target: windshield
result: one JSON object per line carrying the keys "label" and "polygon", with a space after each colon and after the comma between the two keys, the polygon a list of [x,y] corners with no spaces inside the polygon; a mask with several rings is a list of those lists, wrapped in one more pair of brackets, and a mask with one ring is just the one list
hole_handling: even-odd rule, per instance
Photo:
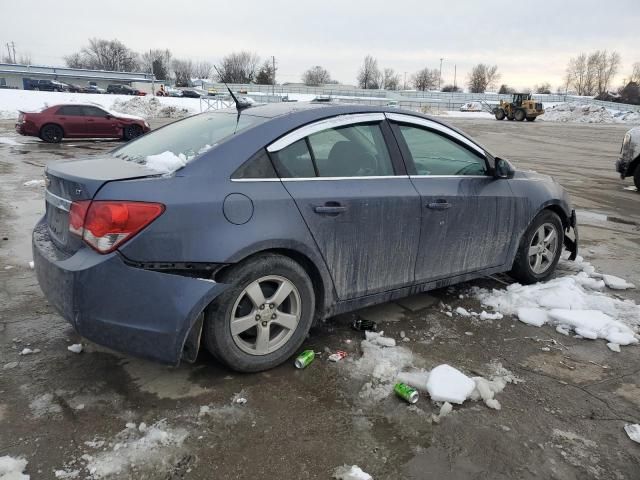
{"label": "windshield", "polygon": [[114,151],[113,156],[129,161],[136,162],[163,173],[170,173],[182,167],[199,155],[209,150],[228,137],[253,126],[266,120],[265,118],[243,115],[237,116],[237,111],[233,111],[205,113],[187,118],[169,125],[159,130],[143,136]]}

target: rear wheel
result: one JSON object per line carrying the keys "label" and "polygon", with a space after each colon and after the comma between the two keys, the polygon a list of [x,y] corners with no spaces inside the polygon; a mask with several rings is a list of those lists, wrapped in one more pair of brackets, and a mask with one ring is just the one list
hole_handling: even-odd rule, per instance
{"label": "rear wheel", "polygon": [[40,138],[44,141],[48,143],[59,143],[62,141],[64,133],[62,128],[58,125],[54,124],[47,124],[42,127],[40,131]]}
{"label": "rear wheel", "polygon": [[514,114],[514,116],[515,120],[520,121],[520,122],[525,120],[526,115],[524,111],[522,110],[516,110]]}
{"label": "rear wheel", "polygon": [[209,306],[205,313],[204,344],[213,355],[232,369],[244,372],[256,372],[275,367],[291,357],[302,344],[311,326],[315,310],[315,297],[312,282],[302,267],[290,258],[272,254],[263,254],[252,258],[233,268],[222,277],[222,282],[232,285]]}
{"label": "rear wheel", "polygon": [[123,139],[127,141],[129,141],[143,134],[142,128],[138,125],[132,124],[134,125],[128,125],[124,127],[123,134]]}
{"label": "rear wheel", "polygon": [[639,193],[640,193],[640,165],[636,165],[636,166],[634,174],[634,183]]}
{"label": "rear wheel", "polygon": [[554,272],[562,251],[564,236],[562,224],[558,215],[549,210],[544,210],[536,216],[523,236],[514,261],[513,267],[509,274],[522,284],[530,284],[547,280]]}
{"label": "rear wheel", "polygon": [[498,108],[495,112],[495,116],[496,120],[503,120],[506,116],[505,112],[502,108]]}

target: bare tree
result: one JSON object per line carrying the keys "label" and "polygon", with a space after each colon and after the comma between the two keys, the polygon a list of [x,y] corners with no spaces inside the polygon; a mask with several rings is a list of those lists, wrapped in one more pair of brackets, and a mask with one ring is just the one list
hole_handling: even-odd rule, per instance
{"label": "bare tree", "polygon": [[551,94],[551,84],[548,82],[542,82],[544,83],[534,85],[534,92],[538,94]]}
{"label": "bare tree", "polygon": [[640,83],[640,62],[635,62],[632,67],[632,71],[631,76],[629,80],[631,82]]}
{"label": "bare tree", "polygon": [[515,90],[507,85],[508,84],[502,84],[499,89],[498,92],[500,94],[511,94],[515,93]]}
{"label": "bare tree", "polygon": [[251,83],[254,79],[257,73],[260,60],[259,56],[254,53],[246,51],[232,53],[224,57],[221,62],[217,67],[219,72],[218,76],[218,80],[229,83]]}
{"label": "bare tree", "polygon": [[619,54],[615,51],[609,54],[605,50],[592,52],[588,55],[583,53],[569,60],[566,73],[566,82],[567,86],[575,90],[578,95],[590,96],[600,94],[607,91],[612,81],[619,69],[621,61]]}
{"label": "bare tree", "polygon": [[468,76],[468,85],[470,93],[484,93],[487,88],[494,87],[500,76],[497,65],[490,66],[481,63],[474,66]]}
{"label": "bare tree", "polygon": [[386,90],[398,90],[400,86],[400,75],[395,73],[394,69],[390,68],[385,68],[383,73],[382,88]]}
{"label": "bare tree", "polygon": [[193,64],[191,60],[186,60],[174,59],[172,62],[172,68],[175,79],[175,85],[178,87],[186,87],[190,86],[193,75],[194,69]]}
{"label": "bare tree", "polygon": [[65,61],[68,66],[73,66],[77,68],[85,68],[114,71],[133,71],[139,69],[139,63],[138,54],[127,47],[117,39],[109,40],[93,38],[89,40],[89,45],[81,49],[80,52],[65,57]]}
{"label": "bare tree", "polygon": [[303,73],[302,78],[303,83],[308,86],[318,86],[330,83],[332,82],[330,74],[328,70],[321,66],[317,65],[310,68]]}
{"label": "bare tree", "polygon": [[415,73],[412,77],[412,83],[415,89],[423,91],[433,89],[437,86],[438,81],[439,77],[439,69],[433,69],[425,68]]}
{"label": "bare tree", "polygon": [[566,81],[567,89],[572,88],[579,96],[584,94],[587,75],[587,58],[586,54],[582,53],[575,57],[570,58],[566,71]]}
{"label": "bare tree", "polygon": [[144,52],[141,56],[141,66],[144,71],[153,73],[158,80],[168,80],[170,76],[172,53],[167,49],[164,50],[160,49],[154,49]]}
{"label": "bare tree", "polygon": [[206,79],[210,78],[212,73],[213,67],[211,63],[206,61],[200,61],[202,62],[197,62],[193,64],[193,74],[194,78],[201,79]]}
{"label": "bare tree", "polygon": [[266,60],[260,68],[256,76],[255,81],[256,84],[265,85],[275,85],[275,80],[276,70],[271,60]]}
{"label": "bare tree", "polygon": [[377,61],[374,57],[367,55],[364,60],[364,62],[358,73],[358,87],[365,89],[379,89],[381,86],[382,78],[382,74],[379,70]]}

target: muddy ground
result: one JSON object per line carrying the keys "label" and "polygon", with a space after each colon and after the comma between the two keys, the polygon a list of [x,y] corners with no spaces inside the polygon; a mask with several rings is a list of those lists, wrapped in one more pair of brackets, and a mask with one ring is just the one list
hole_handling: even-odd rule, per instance
{"label": "muddy ground", "polygon": [[[134,459],[114,478],[205,479],[327,479],[338,465],[357,464],[377,479],[504,479],[545,478],[568,479],[640,479],[640,445],[632,442],[623,431],[624,423],[640,423],[640,347],[623,347],[621,354],[609,351],[604,341],[589,341],[563,336],[550,327],[535,328],[508,317],[500,321],[484,322],[441,313],[440,303],[480,310],[477,300],[458,297],[474,285],[501,288],[506,278],[486,279],[335,318],[313,331],[305,346],[319,351],[343,349],[357,359],[361,334],[348,327],[355,315],[378,319],[386,334],[399,340],[402,330],[410,340],[401,344],[413,351],[419,365],[429,368],[444,362],[473,374],[488,374],[489,364],[499,362],[523,381],[497,395],[503,409],[493,411],[481,403],[465,403],[438,424],[430,420],[439,408],[423,396],[414,409],[392,396],[378,403],[366,403],[358,394],[366,379],[352,377],[352,362],[328,363],[324,354],[304,371],[294,369],[291,362],[265,373],[243,376],[227,370],[203,352],[196,364],[170,368],[118,354],[81,339],[44,300],[30,267],[30,229],[44,210],[43,187],[24,187],[24,181],[42,178],[43,167],[52,160],[97,154],[115,146],[113,142],[69,141],[57,146],[13,135],[12,122],[1,121],[0,134],[0,455],[24,456],[31,479],[54,478],[56,469],[63,478],[88,478],[88,459],[116,450],[124,437],[138,437],[125,423],[157,423],[173,436],[159,442],[157,450],[144,443]],[[613,169],[625,126],[514,123],[452,118],[453,122],[497,154],[510,159],[519,167],[551,174],[569,190],[579,212],[583,255],[601,271],[618,275],[640,286],[640,194],[627,190]],[[67,351],[67,345],[82,342],[86,350],[79,355]],[[621,293],[621,297],[640,301],[638,289]],[[549,351],[542,350],[552,338],[562,343]],[[248,400],[243,406],[231,402],[236,393]],[[25,356],[18,355],[25,346],[41,352]]]}

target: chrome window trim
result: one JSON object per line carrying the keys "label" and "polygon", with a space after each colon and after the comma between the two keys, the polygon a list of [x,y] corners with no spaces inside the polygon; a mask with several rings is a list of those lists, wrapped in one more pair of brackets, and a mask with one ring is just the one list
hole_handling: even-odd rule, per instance
{"label": "chrome window trim", "polygon": [[243,182],[247,183],[256,182],[279,182],[282,180],[279,178],[238,178],[234,179],[230,179],[232,183],[233,182]]}
{"label": "chrome window trim", "polygon": [[358,123],[375,122],[384,121],[386,116],[382,113],[369,113],[365,114],[347,114],[329,118],[318,121],[301,127],[289,133],[267,146],[267,151],[271,153],[277,152],[298,141],[312,134],[329,129]]}
{"label": "chrome window trim", "polygon": [[254,179],[231,179],[232,182],[280,182],[315,181],[331,181],[354,180],[372,180],[395,179],[408,179],[411,177],[407,175],[390,175],[388,176],[364,176],[342,177],[298,177],[284,178]]}
{"label": "chrome window trim", "polygon": [[415,117],[410,115],[394,113],[385,113],[386,118],[394,121],[422,126],[444,133],[458,140],[471,148],[480,154],[482,158],[486,160],[486,154],[483,149],[465,137],[447,127],[436,122],[419,117]]}
{"label": "chrome window trim", "polygon": [[63,210],[70,213],[70,209],[72,202],[64,198],[58,196],[52,193],[48,189],[45,192],[45,198],[46,202],[50,203],[55,207]]}
{"label": "chrome window trim", "polygon": [[418,178],[416,179],[423,178],[493,178],[489,175],[409,175],[409,178]]}

